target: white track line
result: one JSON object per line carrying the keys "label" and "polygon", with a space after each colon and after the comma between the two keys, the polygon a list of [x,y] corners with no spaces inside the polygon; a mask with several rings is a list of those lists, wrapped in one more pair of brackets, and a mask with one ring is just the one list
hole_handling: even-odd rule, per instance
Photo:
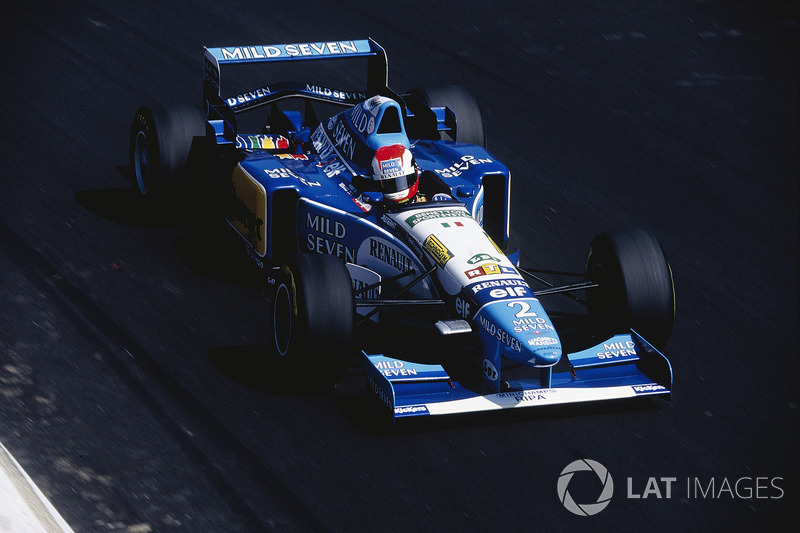
{"label": "white track line", "polygon": [[0,445],[0,532],[28,533],[39,532],[53,533],[58,532],[70,533],[73,531],[1,442]]}

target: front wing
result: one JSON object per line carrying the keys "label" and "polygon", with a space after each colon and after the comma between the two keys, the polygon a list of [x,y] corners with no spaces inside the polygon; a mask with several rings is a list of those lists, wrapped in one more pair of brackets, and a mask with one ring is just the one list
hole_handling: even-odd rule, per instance
{"label": "front wing", "polygon": [[622,399],[651,395],[672,395],[672,368],[666,357],[634,331],[613,338],[592,348],[567,355],[570,363],[568,371],[552,373],[550,387],[540,386],[539,371],[531,372],[529,376],[507,379],[508,389],[497,393],[469,388],[453,380],[441,365],[415,363],[381,355],[364,353],[364,367],[367,377],[369,391],[388,407],[394,419],[417,416],[440,415]]}

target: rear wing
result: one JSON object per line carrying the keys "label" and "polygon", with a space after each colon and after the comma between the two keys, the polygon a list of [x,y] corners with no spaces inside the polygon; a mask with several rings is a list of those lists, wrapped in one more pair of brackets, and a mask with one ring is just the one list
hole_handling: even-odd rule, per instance
{"label": "rear wing", "polygon": [[[397,98],[388,87],[388,71],[387,58],[384,49],[373,40],[369,38],[357,40],[227,47],[206,47],[204,53],[204,75],[203,90],[204,106],[210,125],[215,131],[218,143],[225,144],[235,138],[235,113],[292,96],[297,96],[344,105],[354,105],[369,96],[379,94]],[[310,84],[302,84],[277,81],[238,95],[222,96],[221,70],[225,65],[354,58],[367,58],[367,85],[364,92],[346,92]]]}
{"label": "rear wing", "polygon": [[221,86],[221,68],[226,65],[352,58],[364,57],[368,58],[367,86],[364,93],[346,93],[313,85],[304,85],[281,83],[270,84],[270,87],[259,87],[248,93],[229,98],[229,105],[236,110],[244,109],[257,104],[264,100],[274,100],[277,93],[295,90],[304,95],[338,103],[351,99],[361,101],[355,96],[363,94],[371,95],[384,93],[388,85],[388,70],[386,54],[383,48],[371,39],[357,40],[250,46],[205,48],[204,98],[214,95],[222,99]]}

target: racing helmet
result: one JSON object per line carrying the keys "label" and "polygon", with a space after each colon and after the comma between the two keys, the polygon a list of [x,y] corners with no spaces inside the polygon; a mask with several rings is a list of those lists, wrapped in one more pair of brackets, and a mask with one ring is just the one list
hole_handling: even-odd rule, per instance
{"label": "racing helmet", "polygon": [[419,172],[411,152],[401,144],[393,144],[378,148],[372,161],[372,169],[373,179],[376,183],[378,190],[382,192],[385,199],[399,203],[403,203],[413,198],[417,194],[419,186]]}

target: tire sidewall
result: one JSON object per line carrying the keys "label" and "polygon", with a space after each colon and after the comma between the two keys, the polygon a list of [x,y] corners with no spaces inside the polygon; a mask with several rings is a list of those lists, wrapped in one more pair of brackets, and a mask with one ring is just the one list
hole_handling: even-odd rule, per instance
{"label": "tire sidewall", "polygon": [[288,372],[302,371],[305,375],[336,382],[343,374],[352,356],[355,303],[350,277],[342,260],[333,256],[310,254],[298,254],[274,276],[271,325],[271,348],[277,355],[282,370]]}
{"label": "tire sidewall", "polygon": [[272,345],[275,352],[280,358],[286,358],[291,355],[291,350],[298,341],[296,331],[298,326],[297,319],[296,291],[291,273],[288,268],[284,268],[276,280],[276,284],[272,300]]}
{"label": "tire sidewall", "polygon": [[[145,196],[152,193],[158,181],[156,175],[161,167],[160,158],[159,139],[151,109],[147,107],[142,107],[136,112],[131,129],[129,150],[131,168],[134,174],[134,183],[141,195]],[[141,155],[139,151],[142,147],[146,148],[146,161],[141,161]],[[147,176],[141,176],[142,165],[147,171]]]}

